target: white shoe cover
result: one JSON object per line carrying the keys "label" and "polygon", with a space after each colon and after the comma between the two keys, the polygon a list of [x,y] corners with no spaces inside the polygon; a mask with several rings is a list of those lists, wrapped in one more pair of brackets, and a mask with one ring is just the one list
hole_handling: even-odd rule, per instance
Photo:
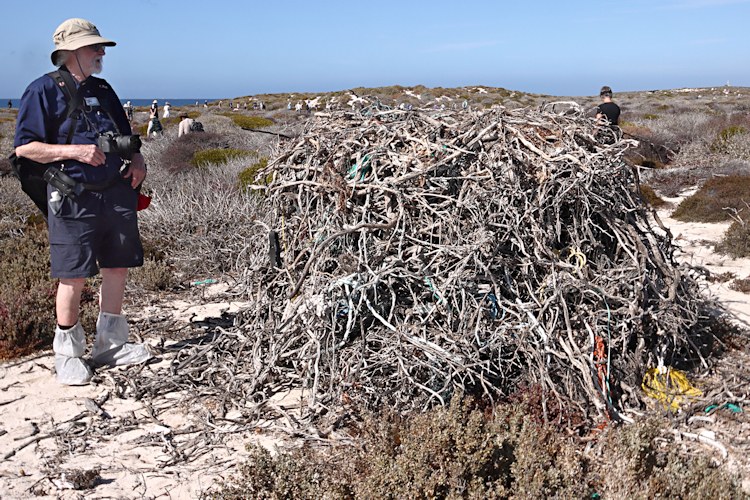
{"label": "white shoe cover", "polygon": [[125,316],[101,312],[97,321],[97,332],[92,353],[92,360],[97,365],[122,366],[144,362],[152,357],[146,345],[127,342],[129,335],[129,328]]}
{"label": "white shoe cover", "polygon": [[55,360],[56,378],[59,383],[66,385],[83,385],[88,384],[92,376],[92,372],[89,366],[82,358],[85,351],[85,333],[78,322],[74,327],[67,330],[63,330],[56,326],[53,348],[55,354]]}

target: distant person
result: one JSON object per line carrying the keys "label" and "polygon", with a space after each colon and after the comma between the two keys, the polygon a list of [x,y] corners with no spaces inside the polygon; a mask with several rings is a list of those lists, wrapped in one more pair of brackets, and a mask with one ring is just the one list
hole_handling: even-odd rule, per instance
{"label": "distant person", "polygon": [[154,117],[158,120],[159,116],[158,111],[158,100],[154,99],[150,107],[150,119]]}
{"label": "distant person", "polygon": [[154,109],[150,113],[149,121],[147,129],[147,136],[155,136],[163,134],[163,127],[160,122],[158,116],[158,108]]}
{"label": "distant person", "polygon": [[291,110],[292,109],[292,105],[291,101],[288,101],[287,106],[287,110]]}
{"label": "distant person", "polygon": [[8,109],[12,109],[12,101],[10,100],[9,99],[7,105]]}
{"label": "distant person", "polygon": [[191,129],[196,121],[189,117],[187,113],[182,113],[178,116],[181,120],[178,126],[178,138],[189,133],[193,131]]}
{"label": "distant person", "polygon": [[163,109],[163,118],[166,119],[170,117],[170,112],[171,106],[169,102],[167,101],[164,106]]}
{"label": "distant person", "polygon": [[612,101],[613,92],[609,86],[603,86],[600,91],[601,104],[596,107],[596,121],[604,121],[605,119],[610,126],[619,126],[619,119],[621,112],[620,107]]}
{"label": "distant person", "polygon": [[127,118],[128,118],[128,122],[133,120],[134,110],[131,101],[127,101],[125,105],[122,107],[125,109]]}
{"label": "distant person", "polygon": [[204,108],[208,108],[208,104],[207,100],[204,100]]}

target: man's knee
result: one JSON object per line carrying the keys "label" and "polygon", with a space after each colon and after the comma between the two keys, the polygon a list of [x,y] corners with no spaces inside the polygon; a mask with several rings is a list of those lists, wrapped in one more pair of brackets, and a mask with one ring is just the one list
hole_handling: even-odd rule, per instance
{"label": "man's knee", "polygon": [[71,287],[75,289],[81,289],[85,286],[86,278],[59,278],[59,284],[63,286]]}
{"label": "man's knee", "polygon": [[128,274],[128,268],[102,268],[100,270],[103,279],[111,278],[112,279],[125,279]]}

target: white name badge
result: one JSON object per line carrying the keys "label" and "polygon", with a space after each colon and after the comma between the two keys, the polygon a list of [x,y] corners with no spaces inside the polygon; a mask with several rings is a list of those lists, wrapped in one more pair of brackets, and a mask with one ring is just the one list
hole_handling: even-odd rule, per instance
{"label": "white name badge", "polygon": [[100,106],[100,104],[97,97],[85,97],[84,99],[87,106],[92,107],[96,107]]}

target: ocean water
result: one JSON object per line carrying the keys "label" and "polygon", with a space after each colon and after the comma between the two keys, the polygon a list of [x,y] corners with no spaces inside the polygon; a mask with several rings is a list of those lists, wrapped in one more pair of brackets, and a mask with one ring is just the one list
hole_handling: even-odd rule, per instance
{"label": "ocean water", "polygon": [[[197,100],[200,106],[207,100],[209,103],[219,99],[207,98],[180,99],[162,98],[158,98],[157,96],[158,104],[161,107],[168,101],[172,107],[188,106],[195,105]],[[129,99],[120,99],[123,104],[129,100],[130,100],[132,105],[139,107],[150,106],[154,98],[144,98],[140,99],[134,98]],[[20,103],[20,99],[15,99],[11,98],[12,105],[14,109],[18,109]],[[7,103],[10,98],[0,98],[0,106],[7,109]]]}

